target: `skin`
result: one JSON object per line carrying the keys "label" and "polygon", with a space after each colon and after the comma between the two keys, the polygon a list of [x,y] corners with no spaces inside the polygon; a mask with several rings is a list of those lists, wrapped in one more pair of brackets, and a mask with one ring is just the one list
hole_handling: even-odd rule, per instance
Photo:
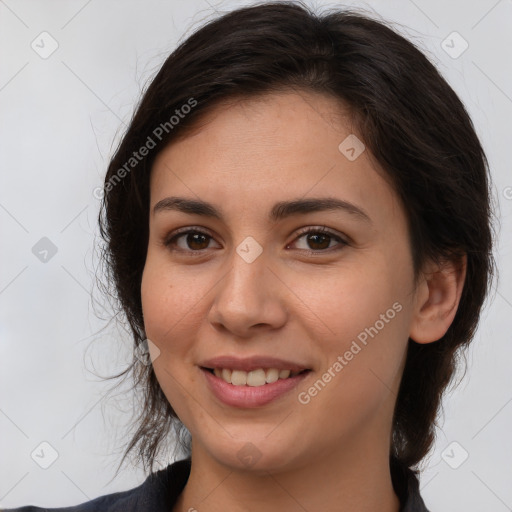
{"label": "skin", "polygon": [[[367,149],[352,162],[337,147],[353,130],[342,104],[331,98],[314,93],[283,92],[221,105],[209,113],[193,133],[172,143],[159,154],[152,169],[150,235],[141,291],[145,323],[155,372],[164,394],[192,435],[192,466],[190,478],[172,511],[283,511],[326,510],[398,512],[400,504],[392,486],[388,461],[392,416],[409,336],[419,343],[434,342],[443,336],[455,316],[465,275],[464,265],[457,270],[450,262],[440,268],[429,262],[415,284],[404,210]],[[297,388],[265,406],[253,409],[224,406],[209,391],[198,364],[208,358],[227,354],[242,356],[269,355],[298,362],[313,370]],[[371,223],[345,211],[323,211],[298,214],[272,224],[267,214],[276,202],[308,197],[334,197],[352,202],[368,214]],[[306,405],[298,402],[298,393],[306,391],[347,351],[363,330],[374,325],[397,301],[402,308]],[[211,202],[223,213],[224,221],[171,210],[153,213],[154,204],[171,195]],[[264,250],[251,264],[244,260],[235,250],[250,235]],[[197,228],[209,236],[196,242],[185,234],[170,247],[164,241],[181,227]],[[325,226],[336,236],[311,240],[298,229]],[[249,467],[236,454],[250,441],[260,458]]]}

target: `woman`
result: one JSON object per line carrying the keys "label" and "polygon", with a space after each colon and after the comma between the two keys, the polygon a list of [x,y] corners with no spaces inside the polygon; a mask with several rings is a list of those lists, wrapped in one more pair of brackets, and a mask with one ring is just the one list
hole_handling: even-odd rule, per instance
{"label": "woman", "polygon": [[[189,456],[151,475],[138,488],[97,498],[68,511],[183,511],[325,510],[398,512],[427,511],[420,495],[416,467],[432,446],[435,420],[442,394],[454,373],[456,352],[472,340],[493,269],[489,177],[485,155],[461,101],[424,55],[409,42],[381,23],[345,10],[318,17],[296,2],[267,4],[236,10],[204,26],[173,51],[149,87],[106,173],[101,223],[110,275],[133,334],[136,356],[132,368],[137,382],[144,386],[146,403],[124,457],[133,450],[150,470],[173,424],[184,437]],[[43,510],[24,506],[17,511]],[[148,349],[152,364],[143,358]]]}

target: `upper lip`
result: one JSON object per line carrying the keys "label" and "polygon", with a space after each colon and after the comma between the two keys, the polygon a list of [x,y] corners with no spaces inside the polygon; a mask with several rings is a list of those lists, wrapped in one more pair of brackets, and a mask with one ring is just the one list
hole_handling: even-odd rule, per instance
{"label": "upper lip", "polygon": [[254,370],[263,368],[264,369],[274,368],[279,370],[283,370],[287,369],[293,372],[309,369],[307,366],[291,361],[268,356],[255,356],[247,358],[240,358],[233,356],[226,355],[224,356],[219,356],[203,361],[198,365],[202,367],[211,369],[218,368],[222,368],[234,370],[239,370],[248,372]]}

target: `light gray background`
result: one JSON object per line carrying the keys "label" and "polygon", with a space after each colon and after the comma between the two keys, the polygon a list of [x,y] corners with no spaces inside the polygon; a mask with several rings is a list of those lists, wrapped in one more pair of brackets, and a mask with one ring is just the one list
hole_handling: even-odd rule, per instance
{"label": "light gray background", "polygon": [[[134,407],[129,396],[105,394],[112,384],[104,383],[93,373],[107,375],[121,370],[130,359],[130,337],[112,328],[97,332],[106,324],[96,316],[101,313],[101,296],[93,286],[96,258],[98,202],[92,193],[101,183],[108,161],[146,81],[152,77],[176,43],[213,16],[248,2],[97,0],[82,1],[0,0],[0,133],[1,155],[0,192],[1,254],[0,281],[0,507],[20,505],[59,506],[77,504],[100,495],[134,487],[145,479],[140,469],[127,470],[112,480],[126,437],[123,430]],[[447,398],[435,448],[426,461],[421,480],[422,495],[431,511],[471,512],[512,510],[512,409],[510,319],[512,312],[511,258],[512,176],[510,170],[512,95],[512,0],[455,1],[398,0],[359,2],[308,2],[314,6],[357,6],[404,26],[398,29],[422,47],[461,97],[471,115],[489,158],[502,220],[497,258],[501,277],[468,356],[469,369],[463,383]],[[44,236],[57,247],[57,253],[45,263],[34,255],[31,248]],[[45,30],[58,42],[58,49],[45,60],[30,46],[32,42],[49,50],[50,39],[40,40]],[[40,461],[52,454],[41,442],[48,442],[60,455],[48,469],[43,469],[30,457],[35,449]],[[462,49],[462,39],[445,39],[455,30],[470,46],[456,59],[443,50],[443,39],[456,51]],[[91,290],[99,302],[93,308]]]}

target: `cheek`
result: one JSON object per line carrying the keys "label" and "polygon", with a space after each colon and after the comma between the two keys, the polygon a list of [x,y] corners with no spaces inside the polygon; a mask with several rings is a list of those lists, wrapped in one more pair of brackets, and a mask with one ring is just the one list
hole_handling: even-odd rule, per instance
{"label": "cheek", "polygon": [[350,272],[336,271],[320,286],[308,289],[305,282],[302,290],[297,292],[311,308],[315,315],[310,315],[312,331],[328,333],[315,338],[323,354],[323,364],[317,380],[307,388],[302,388],[302,403],[310,401],[305,407],[311,407],[313,415],[325,416],[327,411],[336,411],[340,429],[349,415],[357,422],[377,411],[381,403],[393,398],[399,381],[408,338],[409,306],[406,302],[408,285],[406,270],[400,275],[389,268],[389,262],[382,258],[374,260],[370,265],[367,260],[364,269],[352,267]]}
{"label": "cheek", "polygon": [[195,389],[199,375],[193,368],[197,361],[197,342],[201,327],[205,322],[206,315],[205,306],[208,301],[208,296],[216,281],[215,276],[210,276],[211,272],[192,272],[186,267],[171,266],[164,255],[149,253],[142,278],[141,295],[146,335],[159,349],[158,357],[153,360],[153,367],[161,388],[174,409],[183,419],[189,415],[188,411],[194,404],[194,400],[190,403],[189,390]]}
{"label": "cheek", "polygon": [[[342,438],[377,422],[382,423],[381,427],[386,428],[391,416],[398,389],[407,341],[407,332],[404,326],[405,310],[398,308],[381,308],[377,302],[374,308],[368,308],[365,316],[360,312],[357,318],[343,313],[337,316],[336,332],[341,334],[323,340],[324,365],[316,375],[316,379],[309,382],[307,387],[299,389],[297,399],[305,415],[311,418],[316,418],[326,425],[326,434]],[[380,318],[381,312],[388,323]]]}
{"label": "cheek", "polygon": [[[400,282],[401,277],[393,271],[382,257],[369,258],[358,258],[328,272],[323,269],[321,273],[306,275],[293,279],[293,291],[301,300],[304,305],[304,314],[300,316],[303,322],[307,322],[312,330],[322,335],[317,341],[324,342],[333,349],[341,350],[361,333],[363,339],[365,330],[378,322],[379,331],[389,331],[389,325],[397,323],[395,317],[401,316],[392,307],[397,302],[403,306],[406,286]],[[380,328],[385,324],[385,329]],[[384,320],[380,319],[384,314]]]}
{"label": "cheek", "polygon": [[[190,372],[188,363],[193,361],[192,353],[193,343],[190,334],[199,324],[198,315],[201,297],[206,293],[197,282],[187,283],[175,269],[169,269],[165,262],[159,262],[148,254],[141,285],[141,297],[146,335],[159,349],[158,355],[152,362],[155,374],[164,394],[181,421],[191,425],[192,417],[190,411],[195,402],[189,403],[189,396],[186,390],[194,389],[197,374]],[[199,416],[203,413],[201,407],[195,414]]]}
{"label": "cheek", "polygon": [[141,297],[145,328],[147,336],[158,344],[160,349],[170,349],[169,341],[173,340],[172,347],[177,347],[183,336],[179,335],[194,316],[196,316],[201,304],[201,299],[205,297],[208,290],[207,284],[197,276],[189,272],[185,275],[176,268],[170,268],[163,258],[153,257],[149,254],[143,273],[141,287]]}

